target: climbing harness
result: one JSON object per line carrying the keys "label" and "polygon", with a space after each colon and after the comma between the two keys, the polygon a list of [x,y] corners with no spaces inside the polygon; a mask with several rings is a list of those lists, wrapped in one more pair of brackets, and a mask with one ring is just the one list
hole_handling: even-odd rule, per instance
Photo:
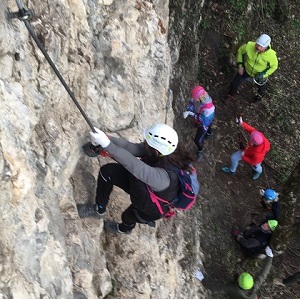
{"label": "climbing harness", "polygon": [[[31,36],[53,70],[64,87],[77,107],[87,123],[93,132],[96,133],[96,131],[90,120],[85,113],[77,100],[67,84],[58,70],[50,57],[46,51],[43,45],[35,33],[29,21],[35,16],[34,11],[29,9],[27,11],[20,0],[16,0],[17,5],[20,11],[16,12],[8,12],[8,18],[12,19],[17,18],[22,21],[23,21]],[[90,153],[100,153],[98,148],[92,144],[90,144]],[[88,150],[85,147],[84,152],[89,156],[86,151]]]}

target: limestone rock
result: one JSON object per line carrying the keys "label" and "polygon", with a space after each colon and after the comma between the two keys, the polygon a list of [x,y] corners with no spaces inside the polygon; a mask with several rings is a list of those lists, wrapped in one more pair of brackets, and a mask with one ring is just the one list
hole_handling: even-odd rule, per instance
{"label": "limestone rock", "polygon": [[[159,237],[165,229],[174,230],[173,222],[160,224],[155,230],[147,227],[138,227],[131,236],[111,236],[103,232],[103,221],[92,219],[79,219],[75,204],[94,201],[96,180],[100,163],[108,163],[107,158],[92,159],[83,155],[81,147],[88,139],[89,127],[41,52],[32,39],[22,21],[17,19],[9,20],[4,16],[8,8],[12,11],[17,11],[16,2],[3,0],[0,5],[0,77],[0,123],[1,127],[0,158],[1,179],[0,232],[1,236],[0,257],[0,280],[1,298],[62,298],[137,298],[187,298],[184,293],[189,292],[191,298],[197,298],[195,289],[186,285],[191,275],[178,263],[187,252],[184,241],[178,241],[182,236],[173,230],[173,237]],[[172,124],[173,114],[169,101],[168,90],[171,68],[170,50],[167,42],[168,24],[168,1],[124,1],[102,0],[94,1],[68,0],[33,1],[27,2],[37,15],[30,23],[36,34],[93,125],[109,132],[115,132],[134,141],[141,141],[143,129],[154,122],[164,122],[167,114],[168,123]],[[115,190],[108,216],[116,220],[129,202],[128,196],[119,190]]]}

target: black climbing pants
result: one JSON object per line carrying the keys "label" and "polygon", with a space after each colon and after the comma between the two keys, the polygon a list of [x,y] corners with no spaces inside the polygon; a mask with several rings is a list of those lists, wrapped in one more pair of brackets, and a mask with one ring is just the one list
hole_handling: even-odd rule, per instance
{"label": "black climbing pants", "polygon": [[[96,198],[96,204],[106,207],[109,201],[110,195],[112,191],[114,186],[116,186],[120,188],[129,194],[131,193],[130,186],[130,178],[131,174],[121,164],[115,163],[110,163],[101,167],[99,173],[97,185]],[[124,232],[132,230],[135,227],[136,223],[141,223],[146,224],[158,219],[160,219],[156,217],[152,217],[143,213],[138,210],[138,219],[137,216],[137,211],[135,207],[131,204],[122,214],[122,222],[119,226],[119,229]]]}
{"label": "black climbing pants", "polygon": [[210,125],[206,131],[202,125],[199,125],[199,126],[196,133],[194,140],[194,142],[198,149],[198,151],[202,151],[203,145],[205,138],[207,135],[211,135],[211,127]]}

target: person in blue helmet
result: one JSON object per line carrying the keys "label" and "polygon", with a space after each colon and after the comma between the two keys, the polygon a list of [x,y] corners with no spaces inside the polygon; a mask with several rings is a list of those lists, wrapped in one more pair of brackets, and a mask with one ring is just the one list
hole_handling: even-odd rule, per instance
{"label": "person in blue helmet", "polygon": [[279,219],[280,209],[280,205],[279,192],[278,194],[275,190],[268,188],[266,189],[260,189],[259,191],[261,196],[262,196],[261,200],[261,204],[265,210],[269,211],[268,212],[265,216],[266,220],[277,220]]}

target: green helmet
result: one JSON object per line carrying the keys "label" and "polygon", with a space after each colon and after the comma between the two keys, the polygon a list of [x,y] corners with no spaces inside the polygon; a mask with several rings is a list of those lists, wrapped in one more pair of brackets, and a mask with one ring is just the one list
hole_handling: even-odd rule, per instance
{"label": "green helmet", "polygon": [[278,221],[276,220],[269,220],[268,223],[269,226],[272,231],[274,231],[278,224]]}
{"label": "green helmet", "polygon": [[239,276],[238,281],[239,287],[245,290],[249,290],[253,287],[254,283],[253,277],[247,272],[244,272]]}

